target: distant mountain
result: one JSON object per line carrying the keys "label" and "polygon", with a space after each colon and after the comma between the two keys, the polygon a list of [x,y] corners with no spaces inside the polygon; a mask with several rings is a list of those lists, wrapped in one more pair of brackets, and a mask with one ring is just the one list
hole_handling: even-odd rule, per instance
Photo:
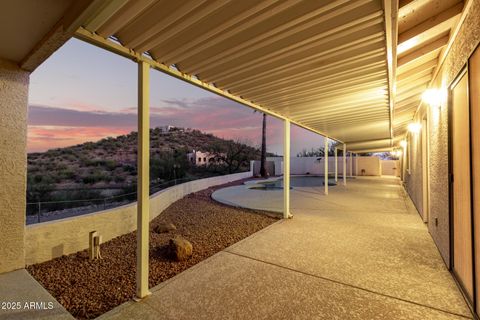
{"label": "distant mountain", "polygon": [[[65,196],[55,196],[54,190],[65,189],[117,189],[135,185],[137,173],[136,159],[137,155],[137,132],[131,132],[130,134],[118,136],[114,138],[110,137],[94,142],[88,142],[78,145],[64,148],[52,149],[42,153],[28,153],[28,190],[27,197],[29,201],[38,201],[63,200]],[[164,127],[150,129],[151,177],[152,183],[170,180],[175,178],[207,176],[227,173],[224,164],[209,168],[194,167],[187,159],[187,153],[193,150],[208,152],[221,152],[227,155],[232,149],[243,154],[237,170],[247,170],[248,160],[260,159],[260,150],[244,144],[224,139],[196,130],[172,128],[166,133]]]}

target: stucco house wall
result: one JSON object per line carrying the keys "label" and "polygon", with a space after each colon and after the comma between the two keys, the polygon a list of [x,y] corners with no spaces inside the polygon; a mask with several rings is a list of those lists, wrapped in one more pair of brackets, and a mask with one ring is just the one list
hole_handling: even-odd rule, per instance
{"label": "stucco house wall", "polygon": [[[424,216],[423,207],[423,186],[422,149],[421,132],[419,133],[409,133],[407,141],[408,141],[408,145],[407,150],[409,150],[409,154],[407,151],[407,160],[408,166],[407,171],[405,177],[405,181],[408,186],[408,191],[411,199],[417,210],[421,216]],[[426,128],[422,128],[421,130],[426,130]],[[410,183],[411,181],[415,181],[415,183]]]}
{"label": "stucco house wall", "polygon": [[195,165],[198,166],[204,166],[210,163],[215,160],[216,156],[215,154],[211,154],[207,152],[195,151],[194,149],[193,152],[187,154],[187,158],[190,163]]}
{"label": "stucco house wall", "polygon": [[0,273],[22,268],[24,267],[24,240],[26,193],[26,146],[28,93],[29,73],[20,69],[14,64],[4,60],[0,60],[0,244]]}
{"label": "stucco house wall", "polygon": [[[448,106],[446,100],[440,108],[431,108],[423,105],[417,114],[415,120],[420,122],[426,113],[428,117],[429,155],[429,208],[430,218],[428,222],[428,229],[438,248],[446,264],[449,265],[450,258],[449,237],[449,230],[448,155]],[[466,63],[469,57],[479,43],[480,39],[480,0],[473,0],[465,19],[439,72],[433,83],[433,87],[440,88],[446,90]],[[406,190],[418,208],[421,208],[422,196],[422,175],[419,163],[421,159],[421,144],[416,142],[419,138],[409,134],[408,142],[411,146],[412,166],[409,173],[407,172],[405,178]]]}

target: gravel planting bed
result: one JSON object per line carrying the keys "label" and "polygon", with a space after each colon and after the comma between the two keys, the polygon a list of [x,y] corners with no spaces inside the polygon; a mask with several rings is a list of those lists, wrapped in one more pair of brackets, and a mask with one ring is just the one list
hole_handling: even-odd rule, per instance
{"label": "gravel planting bed", "polygon": [[[219,188],[242,183],[243,180],[207,189],[190,195],[174,203],[150,224],[150,273],[149,282],[150,288],[170,278],[229,246],[264,228],[277,220],[276,214],[226,206],[213,201],[210,196],[212,192]],[[30,274],[46,288],[72,315],[79,319],[92,319],[131,299],[135,292],[136,234],[133,232],[116,238],[101,245],[102,260],[89,261],[87,250],[78,253],[60,257],[47,262],[26,267]],[[193,254],[188,260],[180,262],[172,261],[167,254],[167,242],[175,235],[181,235],[193,244]],[[155,226],[163,222],[169,222],[174,224],[178,230],[160,234],[153,232]]]}

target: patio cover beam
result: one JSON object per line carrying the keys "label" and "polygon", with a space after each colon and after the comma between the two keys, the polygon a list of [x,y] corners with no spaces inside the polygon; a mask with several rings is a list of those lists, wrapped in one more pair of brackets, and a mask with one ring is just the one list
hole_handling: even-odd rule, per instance
{"label": "patio cover beam", "polygon": [[385,12],[384,16],[385,22],[385,28],[386,46],[388,82],[389,111],[389,118],[390,122],[389,125],[390,129],[391,147],[393,144],[393,140],[394,136],[393,132],[395,91],[395,87],[397,56],[397,44],[398,22],[397,18],[398,16],[398,1],[383,0],[383,7]]}

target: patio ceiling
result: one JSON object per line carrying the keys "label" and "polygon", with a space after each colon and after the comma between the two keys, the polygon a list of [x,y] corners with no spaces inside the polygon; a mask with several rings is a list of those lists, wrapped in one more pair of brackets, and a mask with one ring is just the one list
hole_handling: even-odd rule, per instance
{"label": "patio ceiling", "polygon": [[397,52],[398,56],[397,65],[396,92],[393,129],[395,137],[403,138],[407,130],[407,126],[412,120],[421,102],[421,96],[430,84],[454,29],[460,19],[464,5],[463,0],[402,0],[400,3],[398,23],[398,45]]}
{"label": "patio ceiling", "polygon": [[83,24],[84,28],[76,34],[79,38],[98,44],[101,38],[114,44],[113,38],[123,47],[137,54],[146,54],[156,62],[218,88],[222,92],[226,92],[283,118],[289,118],[295,123],[334,139],[347,143],[371,141],[386,141],[381,147],[391,147],[391,120],[387,58],[387,46],[383,5],[382,0],[290,1],[256,0],[237,1],[221,0],[158,1],[146,0],[112,1],[110,6],[105,6]]}
{"label": "patio ceiling", "polygon": [[39,7],[35,0],[7,2],[0,12],[0,56],[17,63],[23,69],[32,71],[74,34],[81,39],[138,61],[146,61],[154,68],[231,99],[331,138],[348,144],[349,149],[355,151],[384,150],[396,145],[405,136],[407,124],[411,122],[421,103],[421,94],[430,85],[450,46],[471,0],[347,0],[323,1],[289,0],[186,0],[182,1],[160,0],[47,0]]}

